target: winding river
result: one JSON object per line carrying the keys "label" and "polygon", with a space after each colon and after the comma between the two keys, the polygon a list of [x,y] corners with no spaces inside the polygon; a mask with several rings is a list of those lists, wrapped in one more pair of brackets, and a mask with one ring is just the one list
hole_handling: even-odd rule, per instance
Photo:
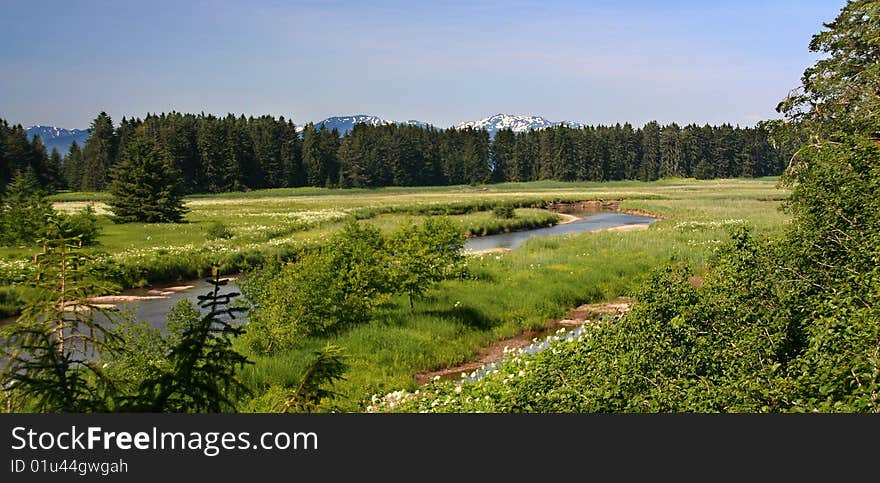
{"label": "winding river", "polygon": [[515,249],[530,238],[550,235],[573,234],[632,225],[647,225],[654,221],[654,218],[626,214],[614,212],[594,212],[584,213],[572,212],[571,214],[581,218],[573,222],[558,224],[551,227],[471,238],[465,245],[465,249],[469,251],[479,251],[500,248]]}
{"label": "winding river", "polygon": [[[649,217],[632,215],[614,212],[570,212],[579,219],[574,221],[558,224],[551,227],[472,238],[465,243],[466,251],[481,251],[495,249],[515,249],[530,238],[552,235],[571,234],[636,225],[647,225],[656,220]],[[160,286],[149,289],[133,289],[124,291],[121,296],[100,297],[95,302],[114,306],[121,311],[131,311],[138,320],[144,321],[155,327],[163,329],[165,324],[165,316],[175,304],[185,299],[197,304],[197,297],[206,294],[212,290],[211,284],[205,279],[199,279],[170,286]],[[239,290],[233,277],[220,293],[226,293]],[[240,314],[242,318],[247,314]]]}

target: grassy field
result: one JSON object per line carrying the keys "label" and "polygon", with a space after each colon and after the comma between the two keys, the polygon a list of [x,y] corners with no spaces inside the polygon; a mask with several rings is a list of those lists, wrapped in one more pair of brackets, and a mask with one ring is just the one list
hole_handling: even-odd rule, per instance
{"label": "grassy field", "polygon": [[[622,199],[621,209],[645,211],[661,218],[644,231],[590,233],[533,239],[512,252],[468,257],[468,277],[444,282],[417,301],[413,314],[404,298],[394,299],[373,321],[329,338],[306,339],[297,349],[269,356],[250,356],[255,363],[241,373],[256,398],[243,404],[245,410],[263,410],[271,405],[273,389],[294,384],[310,353],[330,341],[344,348],[351,369],[336,387],[340,397],[323,405],[325,410],[362,411],[372,396],[397,389],[415,389],[417,372],[447,367],[470,359],[483,345],[542,325],[580,303],[598,302],[629,294],[653,267],[669,262],[687,262],[698,270],[711,260],[715,248],[726,239],[731,228],[742,225],[752,226],[757,234],[769,234],[783,229],[788,219],[778,208],[786,193],[777,189],[776,179],[694,180],[675,179],[655,182],[571,183],[547,182],[428,188],[394,188],[371,190],[288,189],[189,197],[187,223],[117,225],[103,218],[100,245],[89,250],[122,264],[137,265],[163,273],[150,265],[173,259],[186,264],[207,263],[221,255],[271,252],[309,243],[318,243],[351,217],[391,230],[401,221],[448,212],[466,228],[494,221],[488,207],[502,202],[528,206],[549,201]],[[55,207],[64,210],[76,209],[93,199],[100,212],[104,208],[101,195],[69,193],[56,196]],[[8,270],[21,267],[29,249],[3,249],[0,258]],[[222,221],[233,237],[212,241],[207,235],[210,224]],[[519,208],[518,218],[547,216],[543,210]],[[187,276],[185,269],[170,267],[164,273],[169,277]]]}

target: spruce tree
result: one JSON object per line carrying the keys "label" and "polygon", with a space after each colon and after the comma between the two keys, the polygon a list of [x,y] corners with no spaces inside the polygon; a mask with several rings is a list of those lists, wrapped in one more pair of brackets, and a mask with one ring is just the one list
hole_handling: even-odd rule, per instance
{"label": "spruce tree", "polygon": [[642,131],[642,156],[638,174],[638,178],[643,181],[652,181],[658,179],[661,161],[661,130],[657,121],[651,121],[645,125]]}
{"label": "spruce tree", "polygon": [[124,151],[120,162],[114,167],[110,189],[112,197],[109,203],[115,216],[114,221],[122,223],[131,222],[180,222],[185,212],[178,175],[167,155],[153,140],[139,136]]}
{"label": "spruce tree", "polygon": [[90,129],[90,135],[83,150],[83,178],[81,182],[81,189],[87,191],[99,191],[105,189],[107,184],[107,175],[115,160],[116,150],[116,138],[111,118],[105,112],[101,112],[92,123]]}
{"label": "spruce tree", "polygon": [[491,173],[491,181],[497,183],[515,179],[515,175],[512,172],[514,165],[513,160],[516,141],[516,136],[510,128],[500,130],[496,133],[491,145],[491,162],[492,166]]}
{"label": "spruce tree", "polygon": [[50,186],[50,190],[53,191],[65,187],[64,179],[62,173],[62,158],[60,153],[57,148],[53,147],[49,158],[48,167],[48,171]]}
{"label": "spruce tree", "polygon": [[302,160],[306,175],[307,184],[311,186],[318,186],[327,175],[323,170],[320,153],[320,141],[318,133],[313,124],[310,123],[305,126],[303,133],[302,152]]}
{"label": "spruce tree", "polygon": [[82,189],[83,167],[83,163],[82,152],[75,140],[73,142],[67,155],[64,159],[62,170],[65,182],[68,188],[74,191],[78,191]]}
{"label": "spruce tree", "polygon": [[0,118],[0,195],[4,190],[6,185],[12,179],[12,174],[9,160],[6,154],[6,141],[9,131],[8,123],[4,120]]}
{"label": "spruce tree", "polygon": [[52,175],[49,164],[49,157],[46,148],[39,135],[35,135],[31,142],[31,152],[28,161],[28,168],[36,177],[39,186],[47,191],[51,191],[53,184]]}
{"label": "spruce tree", "polygon": [[41,237],[46,235],[46,227],[47,219],[53,212],[51,205],[45,198],[45,192],[40,188],[38,180],[32,171],[28,169],[17,173],[7,187],[0,204],[0,245],[15,245],[20,246],[33,244]]}

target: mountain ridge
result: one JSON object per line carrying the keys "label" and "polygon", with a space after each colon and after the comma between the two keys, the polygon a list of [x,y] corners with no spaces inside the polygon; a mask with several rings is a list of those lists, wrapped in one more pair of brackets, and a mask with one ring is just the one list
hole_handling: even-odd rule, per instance
{"label": "mountain ridge", "polygon": [[89,136],[89,131],[85,129],[66,129],[55,126],[41,125],[35,125],[25,129],[25,131],[30,141],[36,136],[39,135],[48,152],[55,148],[63,155],[67,153],[74,140],[82,147]]}
{"label": "mountain ridge", "polygon": [[[532,130],[565,125],[576,128],[583,127],[582,123],[567,121],[550,121],[541,116],[530,116],[498,113],[481,119],[456,123],[451,127],[457,129],[471,128],[487,130],[491,138],[501,129],[512,129],[516,134]],[[63,155],[67,153],[73,141],[76,141],[82,148],[89,136],[89,131],[85,129],[66,129],[55,126],[41,125],[34,125],[26,129],[29,140],[38,134],[49,152],[54,146]],[[362,123],[374,126],[397,124],[402,125],[413,125],[421,127],[435,127],[430,123],[413,119],[402,121],[389,120],[378,116],[365,114],[331,116],[313,123],[315,127],[319,129],[323,126],[331,130],[335,128],[342,136],[351,131],[356,124]],[[295,123],[297,132],[302,132],[306,123],[299,124]]]}

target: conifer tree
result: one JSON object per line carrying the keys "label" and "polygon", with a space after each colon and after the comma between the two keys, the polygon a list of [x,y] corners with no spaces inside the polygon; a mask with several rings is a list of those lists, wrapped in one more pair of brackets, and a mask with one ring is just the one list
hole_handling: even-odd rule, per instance
{"label": "conifer tree", "polygon": [[179,175],[173,167],[166,153],[153,140],[140,136],[127,146],[122,156],[122,160],[114,167],[110,189],[112,197],[109,203],[115,216],[114,221],[123,223],[130,222],[180,222],[185,212],[179,181]]}
{"label": "conifer tree", "polygon": [[516,136],[510,128],[500,130],[496,133],[491,145],[491,181],[497,183],[513,179],[512,170],[516,139]]}
{"label": "conifer tree", "polygon": [[109,171],[115,160],[116,150],[116,139],[111,118],[105,112],[101,112],[92,123],[90,129],[90,135],[83,150],[83,178],[81,182],[81,189],[87,191],[99,191],[106,188]]}
{"label": "conifer tree", "polygon": [[53,148],[49,157],[49,161],[47,166],[50,182],[50,190],[53,191],[65,187],[64,178],[62,174],[62,157],[57,148]]}
{"label": "conifer tree", "polygon": [[649,181],[656,180],[659,175],[661,160],[661,131],[659,125],[656,121],[651,121],[642,128],[642,156],[639,171],[638,178],[643,181]]}
{"label": "conifer tree", "polygon": [[65,183],[69,189],[76,191],[82,190],[83,166],[82,152],[76,141],[74,140],[66,157],[64,158],[62,170]]}
{"label": "conifer tree", "polygon": [[32,245],[41,237],[46,235],[46,227],[47,219],[53,212],[51,205],[45,198],[45,194],[39,185],[39,181],[30,169],[18,172],[6,188],[6,191],[0,203],[0,244],[7,245]]}
{"label": "conifer tree", "polygon": [[27,165],[27,168],[33,173],[37,180],[39,186],[46,191],[51,191],[54,185],[53,174],[51,171],[49,158],[46,148],[39,135],[35,135],[31,142],[31,150]]}
{"label": "conifer tree", "polygon": [[302,150],[302,160],[306,175],[307,185],[314,186],[319,186],[323,181],[327,174],[323,169],[324,167],[321,158],[320,138],[317,131],[311,122],[305,126],[303,133]]}

